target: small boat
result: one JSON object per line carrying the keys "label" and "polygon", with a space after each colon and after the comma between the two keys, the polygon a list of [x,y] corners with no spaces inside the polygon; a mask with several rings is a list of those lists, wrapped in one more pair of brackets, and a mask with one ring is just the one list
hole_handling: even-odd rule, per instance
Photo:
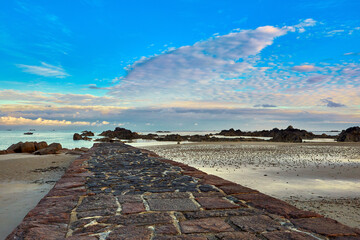
{"label": "small boat", "polygon": [[25,132],[24,135],[33,135],[33,133],[31,132]]}
{"label": "small boat", "polygon": [[29,131],[37,131],[34,129],[29,129]]}

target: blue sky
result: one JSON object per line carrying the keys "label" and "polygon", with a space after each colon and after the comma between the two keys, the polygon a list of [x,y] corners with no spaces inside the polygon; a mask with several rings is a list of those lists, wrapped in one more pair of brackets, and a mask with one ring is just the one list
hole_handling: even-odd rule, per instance
{"label": "blue sky", "polygon": [[220,129],[232,127],[249,130],[286,126],[290,124],[312,130],[340,129],[359,124],[360,110],[360,32],[360,1],[204,1],[190,0],[168,1],[117,1],[85,0],[41,1],[15,0],[3,2],[0,13],[0,128],[36,126],[86,128],[123,126],[136,130],[193,130]]}

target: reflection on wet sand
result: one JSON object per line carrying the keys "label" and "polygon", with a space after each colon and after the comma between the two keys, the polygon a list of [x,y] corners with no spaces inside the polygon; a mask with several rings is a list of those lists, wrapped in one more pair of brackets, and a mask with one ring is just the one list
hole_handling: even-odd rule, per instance
{"label": "reflection on wet sand", "polygon": [[312,210],[328,216],[351,226],[360,227],[360,221],[358,217],[360,213],[360,145],[349,143],[303,143],[299,144],[283,143],[204,143],[147,147],[149,149],[164,157],[191,165],[201,170],[258,190],[265,193],[289,202],[301,208]]}

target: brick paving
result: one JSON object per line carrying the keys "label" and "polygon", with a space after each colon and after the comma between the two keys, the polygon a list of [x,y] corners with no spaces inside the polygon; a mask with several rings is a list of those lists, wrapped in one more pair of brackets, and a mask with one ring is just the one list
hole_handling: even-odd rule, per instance
{"label": "brick paving", "polygon": [[6,239],[127,239],[175,240],[179,239],[204,240],[257,239],[280,240],[322,239],[349,240],[360,239],[360,230],[349,227],[315,213],[301,210],[282,201],[251,189],[203,172],[184,164],[164,159],[151,152],[132,147],[121,143],[101,143],[95,145],[90,151],[74,161],[65,174],[54,187],[24,219],[21,223]]}

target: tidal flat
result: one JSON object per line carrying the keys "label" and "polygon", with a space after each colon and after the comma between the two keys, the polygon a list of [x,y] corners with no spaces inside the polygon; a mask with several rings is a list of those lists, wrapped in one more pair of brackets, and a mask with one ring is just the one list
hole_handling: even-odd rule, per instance
{"label": "tidal flat", "polygon": [[0,155],[0,239],[5,239],[8,234],[18,225],[29,211],[36,206],[38,202],[42,199],[60,178],[64,173],[66,169],[74,159],[78,157],[77,155],[67,155],[63,154],[51,155],[36,155],[21,153]]}
{"label": "tidal flat", "polygon": [[360,143],[293,143],[247,142],[235,143],[223,142],[221,143],[199,143],[157,146],[149,146],[145,148],[154,152],[163,157],[190,165],[206,172],[257,190],[269,195],[283,200],[302,209],[314,211],[350,226],[360,228],[360,172]]}

